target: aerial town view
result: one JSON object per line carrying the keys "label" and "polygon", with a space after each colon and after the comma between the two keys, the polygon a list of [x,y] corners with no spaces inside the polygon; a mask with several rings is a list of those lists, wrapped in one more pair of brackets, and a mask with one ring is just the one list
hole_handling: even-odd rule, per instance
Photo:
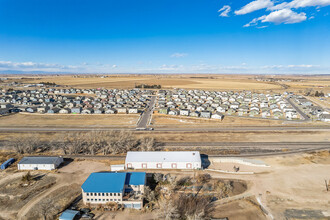
{"label": "aerial town view", "polygon": [[75,220],[79,219],[112,220],[151,220],[155,219],[176,220],[330,220],[330,19],[330,0],[213,0],[209,1],[191,0],[152,0],[128,1],[98,0],[16,1],[0,0],[0,220]]}

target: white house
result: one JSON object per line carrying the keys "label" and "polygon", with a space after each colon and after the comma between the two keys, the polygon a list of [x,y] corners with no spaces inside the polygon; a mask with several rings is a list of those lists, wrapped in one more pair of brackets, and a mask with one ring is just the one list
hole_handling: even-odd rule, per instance
{"label": "white house", "polygon": [[61,157],[24,157],[18,164],[18,170],[53,170],[57,168],[63,161],[63,158]]}
{"label": "white house", "polygon": [[213,114],[212,114],[211,118],[214,119],[218,119],[222,120],[224,117],[224,115],[219,113],[215,113]]}
{"label": "white house", "polygon": [[170,152],[162,151],[151,151],[147,152],[128,152],[126,157],[125,164],[126,169],[202,169],[201,157],[199,151],[174,151]]}

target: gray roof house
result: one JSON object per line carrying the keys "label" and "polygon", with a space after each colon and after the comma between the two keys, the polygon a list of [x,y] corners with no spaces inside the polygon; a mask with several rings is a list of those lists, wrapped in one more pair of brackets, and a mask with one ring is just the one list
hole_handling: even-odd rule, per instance
{"label": "gray roof house", "polygon": [[211,112],[207,111],[202,111],[200,115],[201,118],[211,118]]}

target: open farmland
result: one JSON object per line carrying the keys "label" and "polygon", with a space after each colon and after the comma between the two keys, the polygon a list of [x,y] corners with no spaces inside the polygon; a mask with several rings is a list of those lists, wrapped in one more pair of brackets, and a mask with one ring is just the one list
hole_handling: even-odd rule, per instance
{"label": "open farmland", "polygon": [[45,127],[49,126],[54,127],[114,127],[133,127],[136,125],[139,115],[122,115],[118,114],[114,115],[62,115],[58,114],[54,115],[36,114],[23,114],[21,113],[12,115],[0,117],[0,126],[7,127],[23,126],[30,127]]}
{"label": "open farmland", "polygon": [[28,83],[53,82],[60,85],[72,86],[78,88],[133,88],[137,84],[146,84],[151,85],[155,84],[160,85],[164,88],[169,89],[174,88],[197,89],[227,90],[258,90],[281,89],[281,86],[275,84],[263,82],[258,82],[252,79],[249,79],[249,76],[237,76],[235,77],[218,75],[214,75],[199,77],[199,75],[188,75],[184,76],[172,75],[159,75],[155,76],[151,75],[144,75],[114,76],[110,76],[103,78],[96,76],[86,77],[82,76],[78,77],[64,75],[66,76],[49,76],[27,79],[25,79],[21,82]]}

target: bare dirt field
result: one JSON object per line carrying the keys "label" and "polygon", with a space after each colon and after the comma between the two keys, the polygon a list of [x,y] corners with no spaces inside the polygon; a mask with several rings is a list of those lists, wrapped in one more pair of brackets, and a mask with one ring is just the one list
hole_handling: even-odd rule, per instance
{"label": "bare dirt field", "polygon": [[280,89],[281,86],[265,82],[259,82],[251,78],[251,76],[247,76],[241,75],[242,76],[214,75],[172,75],[111,75],[105,78],[97,77],[80,76],[78,79],[72,76],[49,76],[27,79],[23,82],[30,83],[53,82],[59,85],[65,85],[80,88],[98,88],[102,87],[107,88],[134,88],[135,84],[156,84],[168,89],[175,88],[203,89],[222,90],[255,90],[276,89]]}
{"label": "bare dirt field", "polygon": [[[241,179],[249,182],[249,188],[246,193],[248,195],[253,195],[261,202],[256,204],[261,206],[270,213],[269,216],[273,216],[276,219],[330,219],[329,215],[330,211],[329,207],[330,201],[329,192],[326,191],[325,180],[330,180],[329,174],[330,166],[330,151],[324,151],[319,153],[301,154],[297,155],[270,157],[262,158],[262,160],[271,166],[267,172],[254,175],[245,175],[219,174],[211,173],[216,177],[224,177]],[[292,214],[292,210],[295,210],[297,217],[300,209],[302,213],[304,210],[314,210],[315,212],[309,212],[311,216],[306,215],[301,218],[292,218],[295,213]],[[312,214],[316,212],[323,214],[323,218],[313,218]],[[226,217],[225,213],[228,213],[228,216],[233,215],[228,211],[217,217]],[[291,217],[287,216],[287,213],[290,213]]]}
{"label": "bare dirt field", "polygon": [[0,207],[2,211],[0,213],[0,219],[3,218],[8,220],[15,219],[39,219],[36,214],[41,212],[36,212],[47,198],[52,198],[58,202],[52,204],[55,206],[61,205],[63,208],[63,203],[70,204],[71,200],[80,194],[80,185],[84,182],[91,172],[110,171],[110,167],[103,163],[94,161],[86,161],[82,159],[71,162],[66,162],[68,163],[57,171],[59,172],[39,171],[32,171],[31,176],[42,176],[39,180],[28,186],[24,187],[20,186],[21,182],[21,177],[27,173],[26,171],[16,171],[14,165],[10,168],[9,172],[1,172],[0,177],[0,183],[2,191],[0,193]]}
{"label": "bare dirt field", "polygon": [[24,127],[24,126],[31,127],[45,127],[49,126],[54,127],[114,127],[133,127],[136,125],[139,115],[129,115],[127,114],[123,115],[119,114],[113,115],[104,115],[106,114],[98,115],[62,115],[58,114],[54,115],[40,114],[23,114],[21,113],[12,115],[0,117],[0,126],[7,127],[13,127],[17,126]]}

